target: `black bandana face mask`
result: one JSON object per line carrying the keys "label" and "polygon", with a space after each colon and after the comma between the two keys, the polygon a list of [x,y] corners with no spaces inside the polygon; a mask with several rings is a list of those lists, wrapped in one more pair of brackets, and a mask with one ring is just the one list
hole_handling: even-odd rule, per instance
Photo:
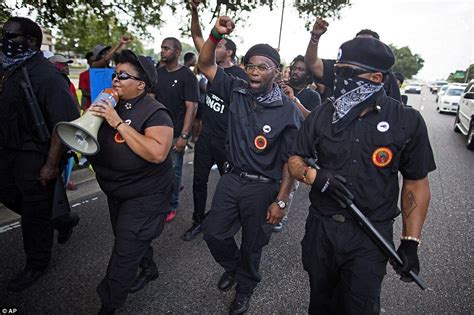
{"label": "black bandana face mask", "polygon": [[376,83],[369,80],[358,77],[354,77],[348,78],[340,76],[336,76],[334,83],[334,95],[333,93],[335,111],[333,117],[333,123],[338,121],[346,115],[352,108],[366,100],[374,94],[382,89],[383,85],[380,83]]}
{"label": "black bandana face mask", "polygon": [[25,43],[18,43],[11,40],[6,37],[3,37],[1,41],[1,49],[4,55],[9,58],[15,58],[15,56],[25,53],[29,48],[29,46]]}

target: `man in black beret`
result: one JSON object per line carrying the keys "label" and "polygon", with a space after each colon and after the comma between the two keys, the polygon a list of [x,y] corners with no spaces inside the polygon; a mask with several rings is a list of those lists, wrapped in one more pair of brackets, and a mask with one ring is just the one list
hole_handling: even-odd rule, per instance
{"label": "man in black beret", "polygon": [[[198,66],[210,82],[209,90],[229,104],[229,114],[226,138],[226,153],[228,161],[224,174],[218,182],[210,211],[203,223],[204,238],[215,260],[225,269],[217,287],[224,292],[237,283],[236,294],[230,310],[230,314],[243,314],[248,308],[251,295],[260,281],[259,266],[263,247],[268,244],[273,228],[284,216],[284,211],[293,182],[288,173],[287,162],[291,147],[303,118],[301,112],[281,90],[275,82],[279,74],[280,57],[278,51],[266,44],[258,44],[249,49],[244,58],[244,62],[248,81],[229,75],[216,64],[215,51],[218,43],[223,36],[232,32],[234,24],[230,18],[223,16],[218,19],[208,39],[201,50]],[[242,239],[240,250],[235,241],[234,236],[242,227]]]}
{"label": "man in black beret", "polygon": [[[336,60],[332,59],[323,59],[318,57],[318,49],[320,37],[326,32],[329,23],[318,16],[313,26],[311,33],[311,38],[309,42],[305,56],[305,62],[308,68],[319,82],[326,86],[326,89],[333,89],[334,75],[333,70]],[[386,91],[387,95],[397,100],[401,100],[400,90],[395,77],[392,72],[388,72],[384,77],[384,88]],[[372,38],[381,40],[377,32],[367,29],[363,29],[356,34],[356,38]]]}
{"label": "man in black beret", "polygon": [[294,178],[310,186],[310,206],[302,246],[303,267],[308,272],[311,290],[309,314],[378,314],[380,310],[380,298],[381,284],[386,271],[387,257],[364,231],[345,208],[351,199],[372,223],[383,237],[393,245],[393,221],[400,213],[397,206],[399,191],[398,171],[403,175],[401,198],[402,224],[401,243],[397,251],[405,264],[394,267],[404,281],[411,281],[406,274],[411,270],[418,274],[420,269],[417,251],[430,199],[430,189],[427,175],[436,168],[424,120],[419,112],[386,95],[382,82],[395,60],[391,49],[379,40],[368,37],[357,37],[341,45],[334,69],[334,95],[321,106],[317,107],[305,121],[299,132],[289,160],[289,171]]}

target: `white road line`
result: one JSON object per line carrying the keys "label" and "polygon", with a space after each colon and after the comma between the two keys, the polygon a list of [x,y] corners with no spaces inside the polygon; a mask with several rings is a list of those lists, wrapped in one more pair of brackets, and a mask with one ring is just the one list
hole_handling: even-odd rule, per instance
{"label": "white road line", "polygon": [[[8,231],[19,227],[21,226],[20,221],[19,221],[3,226],[0,227],[0,234]],[[74,203],[76,204],[71,205],[71,208],[76,208],[74,207],[80,206],[89,202],[90,201],[94,201],[99,199],[99,197],[95,197],[89,200],[85,200],[79,203]]]}

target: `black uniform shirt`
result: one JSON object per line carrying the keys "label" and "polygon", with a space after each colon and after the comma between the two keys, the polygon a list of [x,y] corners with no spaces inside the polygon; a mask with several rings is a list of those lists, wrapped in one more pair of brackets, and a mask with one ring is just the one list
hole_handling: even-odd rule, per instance
{"label": "black uniform shirt", "polygon": [[[37,134],[37,130],[35,130],[33,117],[23,90],[20,85],[24,78],[21,68],[17,68],[11,73],[6,73],[7,78],[3,85],[0,95],[0,146],[6,149],[23,150],[31,150],[43,152],[47,152],[49,149],[50,141],[42,143],[38,141]],[[51,135],[54,127],[59,121],[71,121],[79,117],[79,113],[75,102],[66,81],[57,70],[52,63],[45,59],[41,53],[38,53],[25,63],[34,93],[38,102],[46,124]]]}
{"label": "black uniform shirt", "polygon": [[[327,169],[346,178],[348,183],[347,187],[355,196],[354,202],[372,221],[384,221],[398,216],[397,202],[399,194],[398,171],[400,171],[405,179],[416,180],[426,177],[428,173],[436,168],[424,120],[419,112],[412,108],[408,108],[388,96],[383,91],[376,102],[381,108],[380,112],[373,110],[362,117],[356,115],[345,127],[336,132],[336,127],[332,123],[334,108],[330,102],[326,102],[311,113],[304,123],[298,134],[293,150],[293,154],[303,157],[316,157],[318,165],[322,168]],[[339,204],[326,194],[312,187],[310,194],[311,208],[325,215],[331,215],[342,212]]]}
{"label": "black uniform shirt", "polygon": [[[334,88],[334,81],[335,77],[334,70],[334,65],[336,64],[336,60],[328,59],[322,59],[324,67],[323,76],[320,81],[324,85],[328,88],[330,88],[333,92]],[[384,88],[388,96],[392,97],[396,100],[401,101],[401,95],[397,80],[393,73],[390,71],[385,78]]]}
{"label": "black uniform shirt", "polygon": [[222,68],[218,68],[212,84],[212,90],[222,97],[225,102],[229,104],[229,116],[226,140],[226,153],[230,163],[234,167],[253,174],[258,174],[276,180],[281,180],[283,165],[287,160],[295,137],[303,119],[302,114],[292,102],[282,92],[282,101],[278,101],[268,104],[258,104],[248,87],[248,82],[226,74]]}
{"label": "black uniform shirt", "polygon": [[[226,135],[228,119],[228,105],[219,94],[214,91],[210,85],[206,98],[206,104],[203,119],[203,133],[208,134],[214,138],[224,140]],[[232,67],[224,68],[225,73],[242,79],[247,81],[247,75],[239,66],[233,66]]]}
{"label": "black uniform shirt", "polygon": [[294,94],[305,108],[310,111],[314,110],[317,106],[321,105],[321,98],[318,92],[315,91],[309,88],[307,88],[300,90],[294,89]]}
{"label": "black uniform shirt", "polygon": [[[174,178],[174,173],[170,158],[159,164],[148,162],[133,152],[121,137],[119,132],[104,121],[99,130],[98,137],[100,149],[97,155],[89,156],[88,160],[92,163],[101,189],[109,196],[121,200],[158,193],[171,184]],[[144,94],[134,99],[118,102],[116,109],[122,120],[143,135],[146,128],[156,126],[166,126],[173,127],[170,115],[167,109],[150,96]]]}
{"label": "black uniform shirt", "polygon": [[158,81],[154,88],[154,93],[157,100],[168,108],[172,117],[174,125],[174,138],[179,137],[183,128],[186,111],[186,101],[195,102],[199,102],[199,88],[197,79],[190,69],[184,66],[183,66],[177,70],[169,73],[164,66],[157,69]]}

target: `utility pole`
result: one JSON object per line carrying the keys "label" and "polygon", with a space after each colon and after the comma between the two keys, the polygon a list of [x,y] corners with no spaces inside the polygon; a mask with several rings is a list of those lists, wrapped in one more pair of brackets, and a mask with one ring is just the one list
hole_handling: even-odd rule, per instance
{"label": "utility pole", "polygon": [[281,21],[279,34],[278,47],[278,51],[280,50],[281,38],[283,24],[284,14],[285,4],[285,0],[283,0],[282,10],[281,17]]}

